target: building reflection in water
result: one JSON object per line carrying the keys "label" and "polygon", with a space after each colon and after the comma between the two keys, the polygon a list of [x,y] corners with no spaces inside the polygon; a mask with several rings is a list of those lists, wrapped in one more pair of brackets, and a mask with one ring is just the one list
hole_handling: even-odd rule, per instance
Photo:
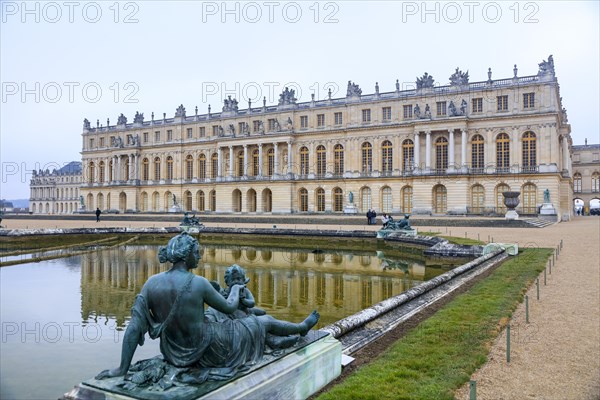
{"label": "building reflection in water", "polygon": [[[300,322],[312,309],[318,309],[321,315],[319,326],[324,326],[413,287],[444,272],[441,267],[425,267],[424,259],[388,259],[381,253],[321,252],[313,253],[309,250],[290,250],[247,247],[226,247],[209,245],[204,248],[202,260],[194,273],[224,285],[224,272],[234,262],[244,267],[250,280],[247,286],[253,293],[258,306],[277,318]],[[123,248],[105,250],[82,255],[81,284],[83,321],[95,320],[99,317],[115,318],[118,326],[123,327],[130,315],[130,309],[136,295],[150,276],[168,270],[171,264],[159,264],[157,254],[159,246],[127,246]]]}

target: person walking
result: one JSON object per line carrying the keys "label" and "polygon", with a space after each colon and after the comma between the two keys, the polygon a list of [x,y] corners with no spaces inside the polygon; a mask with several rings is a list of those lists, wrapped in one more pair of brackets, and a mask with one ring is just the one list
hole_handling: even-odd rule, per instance
{"label": "person walking", "polygon": [[367,220],[367,224],[370,225],[371,225],[372,219],[372,211],[373,210],[369,209],[366,214]]}
{"label": "person walking", "polygon": [[100,222],[100,219],[101,211],[98,207],[95,212],[96,218],[96,222]]}

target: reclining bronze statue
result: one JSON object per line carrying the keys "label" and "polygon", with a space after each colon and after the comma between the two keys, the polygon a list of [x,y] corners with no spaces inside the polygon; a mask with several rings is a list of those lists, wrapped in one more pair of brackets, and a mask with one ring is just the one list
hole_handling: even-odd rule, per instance
{"label": "reclining bronze statue", "polygon": [[[207,380],[227,380],[261,360],[267,344],[267,335],[283,338],[272,342],[284,347],[298,340],[293,335],[304,336],[318,322],[320,315],[314,310],[301,324],[277,320],[263,312],[254,310],[254,301],[251,294],[245,287],[245,279],[227,282],[229,288],[221,293],[206,279],[191,272],[198,264],[201,257],[198,241],[184,232],[170,240],[166,248],[161,248],[159,252],[160,263],[169,262],[173,264],[170,270],[150,277],[136,298],[132,310],[132,316],[123,340],[120,363],[118,367],[100,372],[95,379],[126,376],[120,386],[129,389],[154,383],[164,390],[178,382],[199,384]],[[145,332],[153,339],[160,338],[160,350],[164,360],[155,358],[130,365],[137,346],[143,345]],[[205,315],[205,304],[217,312],[232,317],[216,318]]]}

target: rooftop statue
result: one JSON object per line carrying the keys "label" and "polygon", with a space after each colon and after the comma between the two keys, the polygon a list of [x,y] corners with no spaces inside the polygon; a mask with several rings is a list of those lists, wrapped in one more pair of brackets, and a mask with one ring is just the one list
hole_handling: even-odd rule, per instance
{"label": "rooftop statue", "polygon": [[553,57],[551,54],[548,58],[548,61],[544,60],[540,63],[539,64],[538,63],[539,67],[538,75],[549,74],[553,74],[555,73]]}
{"label": "rooftop statue", "polygon": [[416,82],[417,89],[430,88],[432,88],[434,84],[434,78],[426,72],[425,72],[422,78],[417,77]]}
{"label": "rooftop statue", "polygon": [[358,84],[353,83],[350,81],[348,81],[347,93],[347,97],[358,96],[359,96],[362,94],[362,90],[360,89]]}
{"label": "rooftop statue", "polygon": [[127,116],[126,118],[122,112],[118,118],[117,123],[118,125],[122,125],[127,123]]}
{"label": "rooftop statue", "polygon": [[464,73],[457,67],[454,73],[451,75],[449,79],[452,86],[462,86],[468,84],[469,80],[469,75],[468,71]]}
{"label": "rooftop statue", "polygon": [[[319,314],[314,310],[302,323],[293,323],[277,320],[271,316],[248,313],[237,318],[226,318],[220,322],[207,320],[204,313],[205,304],[226,315],[236,313],[240,308],[240,304],[248,306],[245,284],[236,282],[231,284],[227,298],[216,290],[208,280],[191,272],[197,265],[201,257],[198,241],[185,232],[169,240],[167,247],[160,248],[158,260],[162,263],[169,262],[173,264],[170,270],[150,277],[135,300],[132,310],[132,316],[123,339],[120,366],[97,374],[96,379],[124,376],[121,386],[127,389],[134,389],[141,385],[158,384],[157,390],[165,390],[181,382],[199,384],[207,380],[227,380],[261,359],[265,349],[267,333],[278,336],[305,335],[318,322]],[[138,345],[143,345],[146,332],[153,339],[160,338],[160,349],[164,360],[156,358],[139,362],[132,367],[131,362]]]}
{"label": "rooftop statue", "polygon": [[284,105],[296,104],[297,98],[293,97],[295,96],[295,91],[294,89],[290,89],[286,86],[285,88],[280,95],[278,103],[279,106]]}
{"label": "rooftop statue", "polygon": [[222,109],[223,112],[237,112],[239,108],[238,105],[238,101],[234,98],[233,100],[229,95],[228,98],[224,100],[224,105]]}
{"label": "rooftop statue", "polygon": [[136,111],[136,113],[134,117],[134,123],[140,123],[140,124],[144,122],[144,114]]}
{"label": "rooftop statue", "polygon": [[86,129],[90,129],[91,127],[89,120],[86,117],[83,122],[83,128]]}
{"label": "rooftop statue", "polygon": [[181,117],[185,118],[186,116],[186,110],[182,103],[176,110],[175,117]]}

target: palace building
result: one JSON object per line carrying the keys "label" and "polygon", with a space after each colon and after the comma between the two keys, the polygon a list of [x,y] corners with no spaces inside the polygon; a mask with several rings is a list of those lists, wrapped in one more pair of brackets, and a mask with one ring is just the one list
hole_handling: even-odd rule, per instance
{"label": "palace building", "polygon": [[600,144],[588,144],[586,139],[584,145],[577,145],[573,146],[573,180],[574,206],[587,214],[592,209],[600,209]]}
{"label": "palace building", "polygon": [[378,83],[373,94],[364,94],[357,84],[349,82],[346,97],[314,100],[298,103],[293,90],[284,89],[277,104],[241,109],[236,99],[226,98],[221,112],[201,115],[188,115],[182,104],[171,118],[145,120],[143,114],[137,112],[132,124],[122,113],[116,125],[94,126],[84,119],[82,157],[84,181],[81,187],[87,209],[115,209],[121,212],[165,212],[176,210],[222,213],[364,213],[372,207],[379,212],[443,215],[448,214],[500,215],[505,212],[502,193],[509,190],[521,192],[519,214],[537,215],[546,188],[559,217],[569,219],[573,212],[570,127],[561,98],[552,56],[539,64],[537,75],[519,76],[515,65],[513,77],[494,80],[490,68],[487,81],[469,83],[469,75],[457,68],[447,84],[439,85],[426,73],[416,80],[414,88],[402,91],[397,80],[395,91],[380,93]]}
{"label": "palace building", "polygon": [[80,203],[80,187],[82,183],[82,169],[81,162],[77,161],[72,161],[61,168],[52,170],[38,171],[33,170],[32,177],[30,181],[30,188],[29,211],[34,214],[67,214],[75,212],[79,209]]}

